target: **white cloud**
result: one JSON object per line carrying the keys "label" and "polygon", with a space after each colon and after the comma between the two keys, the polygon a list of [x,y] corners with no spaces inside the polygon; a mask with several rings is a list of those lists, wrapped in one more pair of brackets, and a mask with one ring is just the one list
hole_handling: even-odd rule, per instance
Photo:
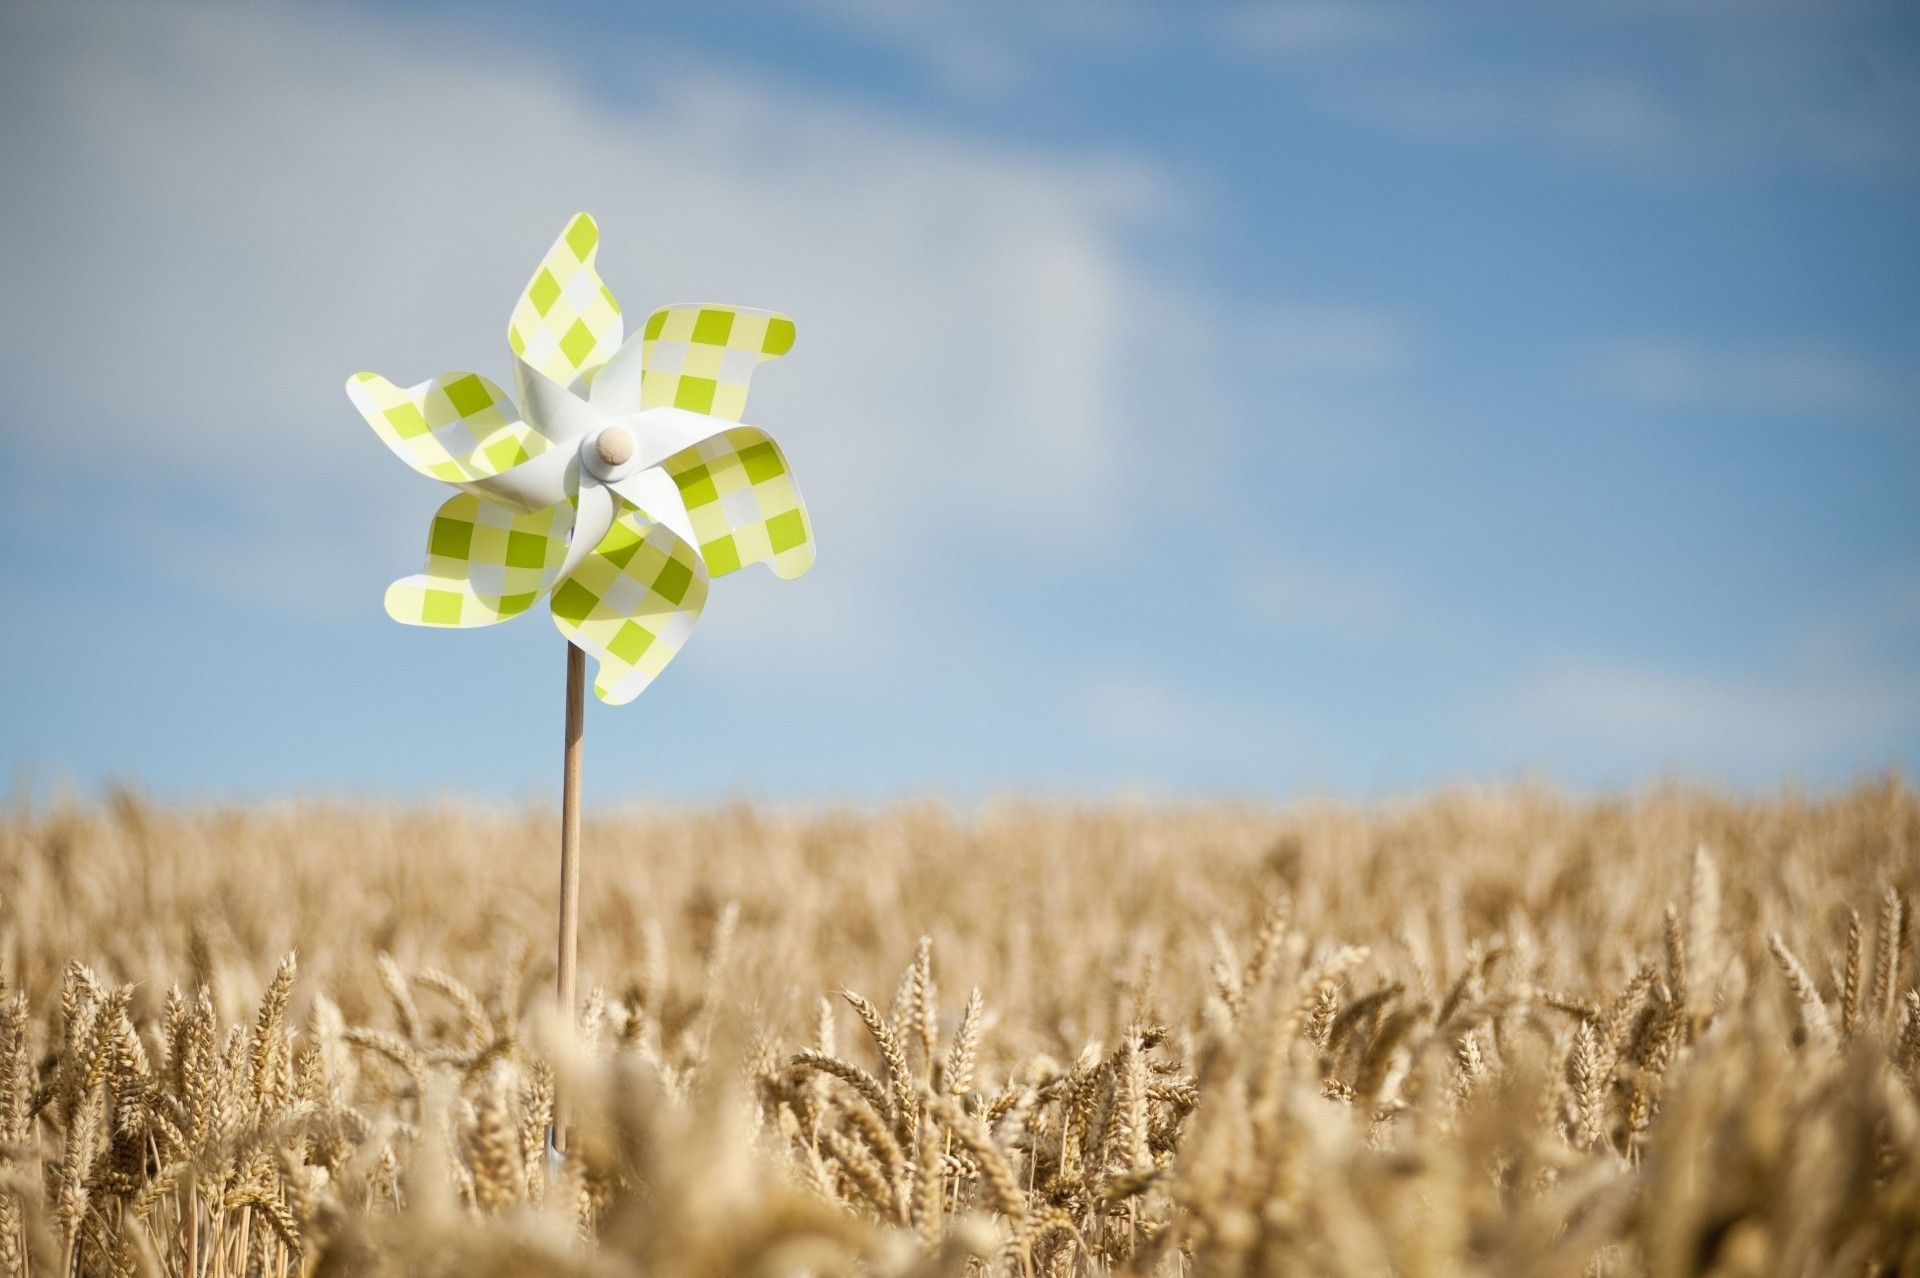
{"label": "white cloud", "polygon": [[1674,171],[1695,159],[1717,164],[1738,153],[1724,123],[1703,117],[1632,74],[1574,70],[1561,73],[1517,72],[1477,67],[1453,76],[1431,74],[1353,88],[1342,101],[1348,112],[1414,134],[1457,143],[1516,139],[1629,168]]}
{"label": "white cloud", "polygon": [[[1784,165],[1864,175],[1913,177],[1920,169],[1920,58],[1880,29],[1887,10],[1870,4],[1823,4],[1800,0],[1600,0],[1556,9],[1489,1],[1425,7],[1388,0],[1256,0],[1208,9],[1133,0],[1063,0],[1043,5],[961,0],[792,0],[797,7],[834,23],[856,39],[886,44],[918,62],[943,86],[964,96],[1003,99],[1043,84],[1052,62],[1064,57],[1128,68],[1198,36],[1228,58],[1253,59],[1298,78],[1327,109],[1406,133],[1456,143],[1519,141],[1575,157],[1666,177]],[[1527,47],[1516,57],[1511,32]]]}
{"label": "white cloud", "polygon": [[788,0],[793,7],[837,25],[856,39],[887,45],[916,60],[943,87],[964,97],[1000,100],[1050,74],[1050,60],[1062,53],[1074,54],[1136,48],[1164,28],[1164,17],[1140,0],[1051,0],[1043,5],[1014,0]]}
{"label": "white cloud", "polygon": [[[1860,177],[1910,179],[1920,172],[1920,57],[1876,31],[1870,15],[1833,6],[1740,4],[1691,5],[1604,4],[1500,16],[1497,6],[1461,6],[1427,25],[1409,60],[1376,57],[1317,79],[1321,100],[1340,113],[1413,135],[1453,143],[1520,142],[1578,159],[1667,178],[1778,168],[1801,168]],[[1540,51],[1517,62],[1488,52],[1479,34],[1496,23],[1528,24]],[[1674,67],[1662,73],[1643,55],[1628,61],[1611,50],[1654,45]]]}
{"label": "white cloud", "polygon": [[1252,362],[1270,372],[1289,377],[1322,376],[1373,379],[1405,372],[1419,360],[1421,342],[1413,327],[1404,317],[1379,309],[1354,304],[1292,300],[1269,304],[1254,324]]}
{"label": "white cloud", "polygon": [[1550,757],[1625,766],[1637,775],[1653,765],[1720,772],[1742,779],[1802,775],[1809,769],[1838,760],[1845,769],[1883,765],[1896,757],[1903,741],[1920,729],[1920,678],[1870,679],[1840,673],[1808,679],[1732,676],[1711,672],[1656,670],[1587,657],[1550,664],[1529,677],[1496,712],[1492,722],[1519,739],[1508,744],[1543,749]]}
{"label": "white cloud", "polygon": [[[0,43],[0,148],[11,190],[0,220],[0,264],[15,295],[34,299],[0,317],[0,366],[13,390],[0,424],[9,451],[54,474],[78,445],[113,458],[126,496],[111,509],[134,554],[151,553],[178,575],[255,596],[262,564],[297,567],[322,548],[351,561],[352,573],[315,573],[299,590],[329,594],[364,574],[354,608],[379,595],[379,570],[410,571],[417,528],[398,549],[387,538],[401,505],[422,528],[435,496],[375,444],[339,389],[348,373],[370,366],[404,382],[461,366],[505,381],[504,320],[526,272],[572,210],[591,209],[603,223],[602,271],[635,317],[666,301],[716,299],[788,309],[800,326],[795,356],[761,372],[753,417],[781,437],[816,508],[823,549],[821,588],[798,593],[786,624],[830,641],[862,607],[887,624],[868,579],[826,571],[828,564],[892,565],[975,547],[1054,557],[1097,542],[1125,508],[1128,315],[1162,294],[1131,262],[1129,228],[1173,206],[1163,179],[1140,164],[994,148],[779,87],[757,85],[651,50],[638,104],[616,106],[581,95],[562,60],[538,51],[444,40],[362,12],[166,1],[139,4],[11,7]],[[149,545],[172,509],[258,486],[245,545],[221,554]]]}
{"label": "white cloud", "polygon": [[970,97],[993,98],[1026,83],[1031,73],[1031,66],[1015,47],[1006,24],[981,23],[968,7],[938,0],[801,0],[795,5],[867,39],[880,41],[914,54],[946,88]]}
{"label": "white cloud", "polygon": [[1076,716],[1083,732],[1101,747],[1151,765],[1258,761],[1268,760],[1304,735],[1286,717],[1241,698],[1228,697],[1182,685],[1156,674],[1136,669],[1112,669],[1091,676],[1074,692]]}
{"label": "white cloud", "polygon": [[1844,350],[1808,345],[1740,348],[1663,339],[1644,339],[1616,344],[1595,356],[1595,370],[1603,383],[1625,398],[1660,406],[1851,417],[1887,417],[1904,412],[1911,420],[1920,397],[1891,373],[1884,372]]}
{"label": "white cloud", "polygon": [[1244,4],[1222,12],[1218,20],[1220,33],[1234,51],[1265,56],[1300,56],[1401,41],[1415,35],[1421,27],[1420,16],[1409,7],[1356,0],[1280,0],[1276,2]]}
{"label": "white cloud", "polygon": [[1238,611],[1268,633],[1362,643],[1427,641],[1454,627],[1434,617],[1403,588],[1376,573],[1350,567],[1305,562],[1295,558],[1277,558],[1271,562],[1242,570],[1228,580],[1228,592]]}
{"label": "white cloud", "polygon": [[1605,654],[1574,653],[1538,665],[1495,703],[1479,727],[1510,752],[1534,750],[1542,757],[1572,762],[1601,774],[1643,775],[1651,765],[1721,773],[1739,781],[1798,776],[1838,781],[1853,770],[1887,765],[1920,735],[1920,585],[1920,570],[1908,569],[1832,612],[1808,617],[1793,628],[1773,660],[1746,670],[1635,663]]}

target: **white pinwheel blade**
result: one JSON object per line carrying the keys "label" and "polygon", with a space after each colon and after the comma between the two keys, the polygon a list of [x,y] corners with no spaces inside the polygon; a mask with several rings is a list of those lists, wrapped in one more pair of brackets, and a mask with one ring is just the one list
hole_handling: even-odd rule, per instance
{"label": "white pinwheel blade", "polygon": [[385,608],[391,617],[406,624],[455,628],[487,626],[527,611],[560,576],[575,515],[572,506],[565,502],[528,514],[468,493],[460,493],[441,506],[430,527],[425,568],[421,573],[394,582],[385,594]]}
{"label": "white pinwheel blade", "polygon": [[698,539],[678,488],[671,477],[660,467],[654,466],[634,473],[609,485],[625,502],[645,512],[649,518],[666,525],[678,536],[696,547]]}
{"label": "white pinwheel blade", "polygon": [[664,407],[677,408],[737,423],[743,416],[752,374],[759,364],[786,354],[794,345],[795,329],[791,318],[773,311],[708,304],[668,306],[653,313],[637,336],[623,347],[594,378],[591,394],[593,404],[611,415]]}
{"label": "white pinwheel blade", "polygon": [[572,442],[608,421],[607,415],[560,384],[545,376],[523,359],[516,358],[516,378],[522,390],[521,402],[527,421],[545,437],[557,443]]}
{"label": "white pinwheel blade", "polygon": [[598,227],[588,214],[576,213],[545,255],[511,314],[508,337],[512,351],[532,369],[560,387],[585,389],[622,343],[623,323],[618,303],[598,275],[594,265],[599,239]]}
{"label": "white pinwheel blade", "polygon": [[719,577],[757,562],[766,562],[777,576],[790,579],[804,574],[814,562],[814,540],[809,516],[782,451],[766,433],[749,425],[730,428],[666,459],[660,466],[678,488],[709,575]]}
{"label": "white pinwheel blade", "polygon": [[580,487],[573,501],[574,517],[570,542],[558,575],[564,577],[573,572],[590,552],[595,550],[612,528],[618,509],[618,500],[610,488],[590,475],[582,473]]}
{"label": "white pinwheel blade", "polygon": [[644,512],[628,508],[619,515],[607,535],[555,589],[550,606],[556,626],[566,638],[597,659],[598,666],[594,686],[597,697],[610,704],[624,704],[640,694],[680,650],[698,619],[708,592],[708,575],[700,558],[687,543],[662,524],[649,520]]}
{"label": "white pinwheel blade", "polygon": [[345,390],[362,416],[394,453],[420,473],[452,483],[497,475],[547,451],[551,443],[521,417],[503,390],[483,376],[460,372],[446,373],[404,390],[378,374],[362,371],[348,380]]}

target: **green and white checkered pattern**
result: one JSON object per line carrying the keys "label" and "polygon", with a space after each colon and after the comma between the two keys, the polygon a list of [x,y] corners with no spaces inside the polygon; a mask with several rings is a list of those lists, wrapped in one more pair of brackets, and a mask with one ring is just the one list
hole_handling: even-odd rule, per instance
{"label": "green and white checkered pattern", "polygon": [[598,228],[590,216],[577,213],[548,252],[524,290],[510,317],[509,340],[512,351],[559,386],[588,385],[593,375],[621,346],[624,331],[619,305],[593,268],[599,240]]}
{"label": "green and white checkered pattern", "polygon": [[[809,518],[782,452],[762,430],[737,424],[660,463],[679,489],[698,541],[697,548],[624,499],[609,533],[561,580],[576,517],[577,495],[531,513],[464,491],[445,502],[431,522],[424,570],[391,584],[384,599],[390,617],[409,624],[453,629],[490,625],[529,610],[546,592],[557,629],[598,661],[594,692],[612,705],[631,701],[677,656],[702,611],[711,578],[763,561],[785,579],[808,570],[815,556]],[[346,384],[350,399],[388,447],[419,472],[455,485],[498,475],[551,449],[553,443],[522,418],[506,393],[482,376],[452,372],[404,390],[373,373],[359,373]],[[655,312],[641,333],[641,409],[669,406],[739,423],[754,367],[791,349],[795,327],[787,317],[771,311],[718,306],[674,306]],[[594,270],[599,230],[585,213],[576,215],[549,251],[512,312],[508,342],[527,367],[580,395],[622,344],[623,324],[617,302]]]}
{"label": "green and white checkered pattern", "polygon": [[779,578],[794,578],[806,572],[815,558],[810,520],[781,450],[765,432],[753,427],[735,427],[670,457],[661,465],[678,487],[699,542],[699,551],[710,575],[716,578],[765,560]]}
{"label": "green and white checkered pattern", "polygon": [[403,390],[380,375],[362,371],[348,380],[347,393],[364,418],[388,447],[417,471],[450,483],[495,475],[548,449],[549,441],[520,417],[508,395],[488,379],[471,373],[447,373]]}
{"label": "green and white checkered pattern", "polygon": [[741,420],[753,371],[759,363],[785,355],[794,345],[795,327],[787,316],[772,311],[714,305],[664,307],[650,316],[642,333],[642,408],[675,407],[737,422]]}
{"label": "green and white checkered pattern", "polygon": [[431,524],[424,571],[391,584],[385,596],[386,611],[393,619],[407,624],[467,629],[494,624],[527,611],[553,584],[564,561],[575,514],[572,503],[560,503],[530,514],[463,492],[442,505]]}
{"label": "green and white checkered pattern", "polygon": [[608,704],[624,704],[641,693],[681,649],[699,616],[708,592],[708,573],[694,549],[663,525],[649,521],[642,512],[629,506],[617,518],[610,532],[553,593],[551,607],[555,623],[566,637],[598,660],[594,693]]}

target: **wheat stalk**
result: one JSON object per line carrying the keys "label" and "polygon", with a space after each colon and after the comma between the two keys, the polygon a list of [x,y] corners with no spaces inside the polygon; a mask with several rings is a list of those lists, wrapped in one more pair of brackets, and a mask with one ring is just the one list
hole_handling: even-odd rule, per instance
{"label": "wheat stalk", "polygon": [[[586,1034],[566,1042],[548,1021],[543,943],[502,907],[552,890],[529,870],[551,822],[526,815],[75,805],[0,821],[0,1273],[289,1278],[406,1272],[969,1275],[1661,1272],[1899,1272],[1918,1267],[1905,1195],[1920,1179],[1913,1097],[1920,1092],[1920,990],[1912,989],[1902,849],[1920,827],[1920,795],[1892,780],[1829,796],[1732,799],[1679,788],[1589,804],[1538,790],[1452,791],[1396,807],[998,809],[823,812],[744,807],[631,813],[593,833],[610,869],[588,912]],[[847,996],[878,1056],[871,1070],[849,1060],[820,989],[871,988],[898,972],[892,1006]],[[976,980],[944,1040],[930,934]],[[123,900],[136,838],[164,891],[147,914]],[[563,1160],[545,1148],[555,1078],[567,1081],[575,1140]],[[1671,906],[1674,846],[1695,848],[1682,901]],[[380,950],[436,958],[410,978]]]}

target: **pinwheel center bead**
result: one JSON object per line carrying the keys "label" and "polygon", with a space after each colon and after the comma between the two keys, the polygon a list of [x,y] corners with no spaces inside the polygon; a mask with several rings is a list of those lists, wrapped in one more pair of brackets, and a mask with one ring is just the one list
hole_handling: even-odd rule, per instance
{"label": "pinwheel center bead", "polygon": [[635,443],[632,435],[625,427],[609,426],[599,434],[595,446],[598,457],[606,466],[615,467],[622,465],[631,459],[635,450]]}

